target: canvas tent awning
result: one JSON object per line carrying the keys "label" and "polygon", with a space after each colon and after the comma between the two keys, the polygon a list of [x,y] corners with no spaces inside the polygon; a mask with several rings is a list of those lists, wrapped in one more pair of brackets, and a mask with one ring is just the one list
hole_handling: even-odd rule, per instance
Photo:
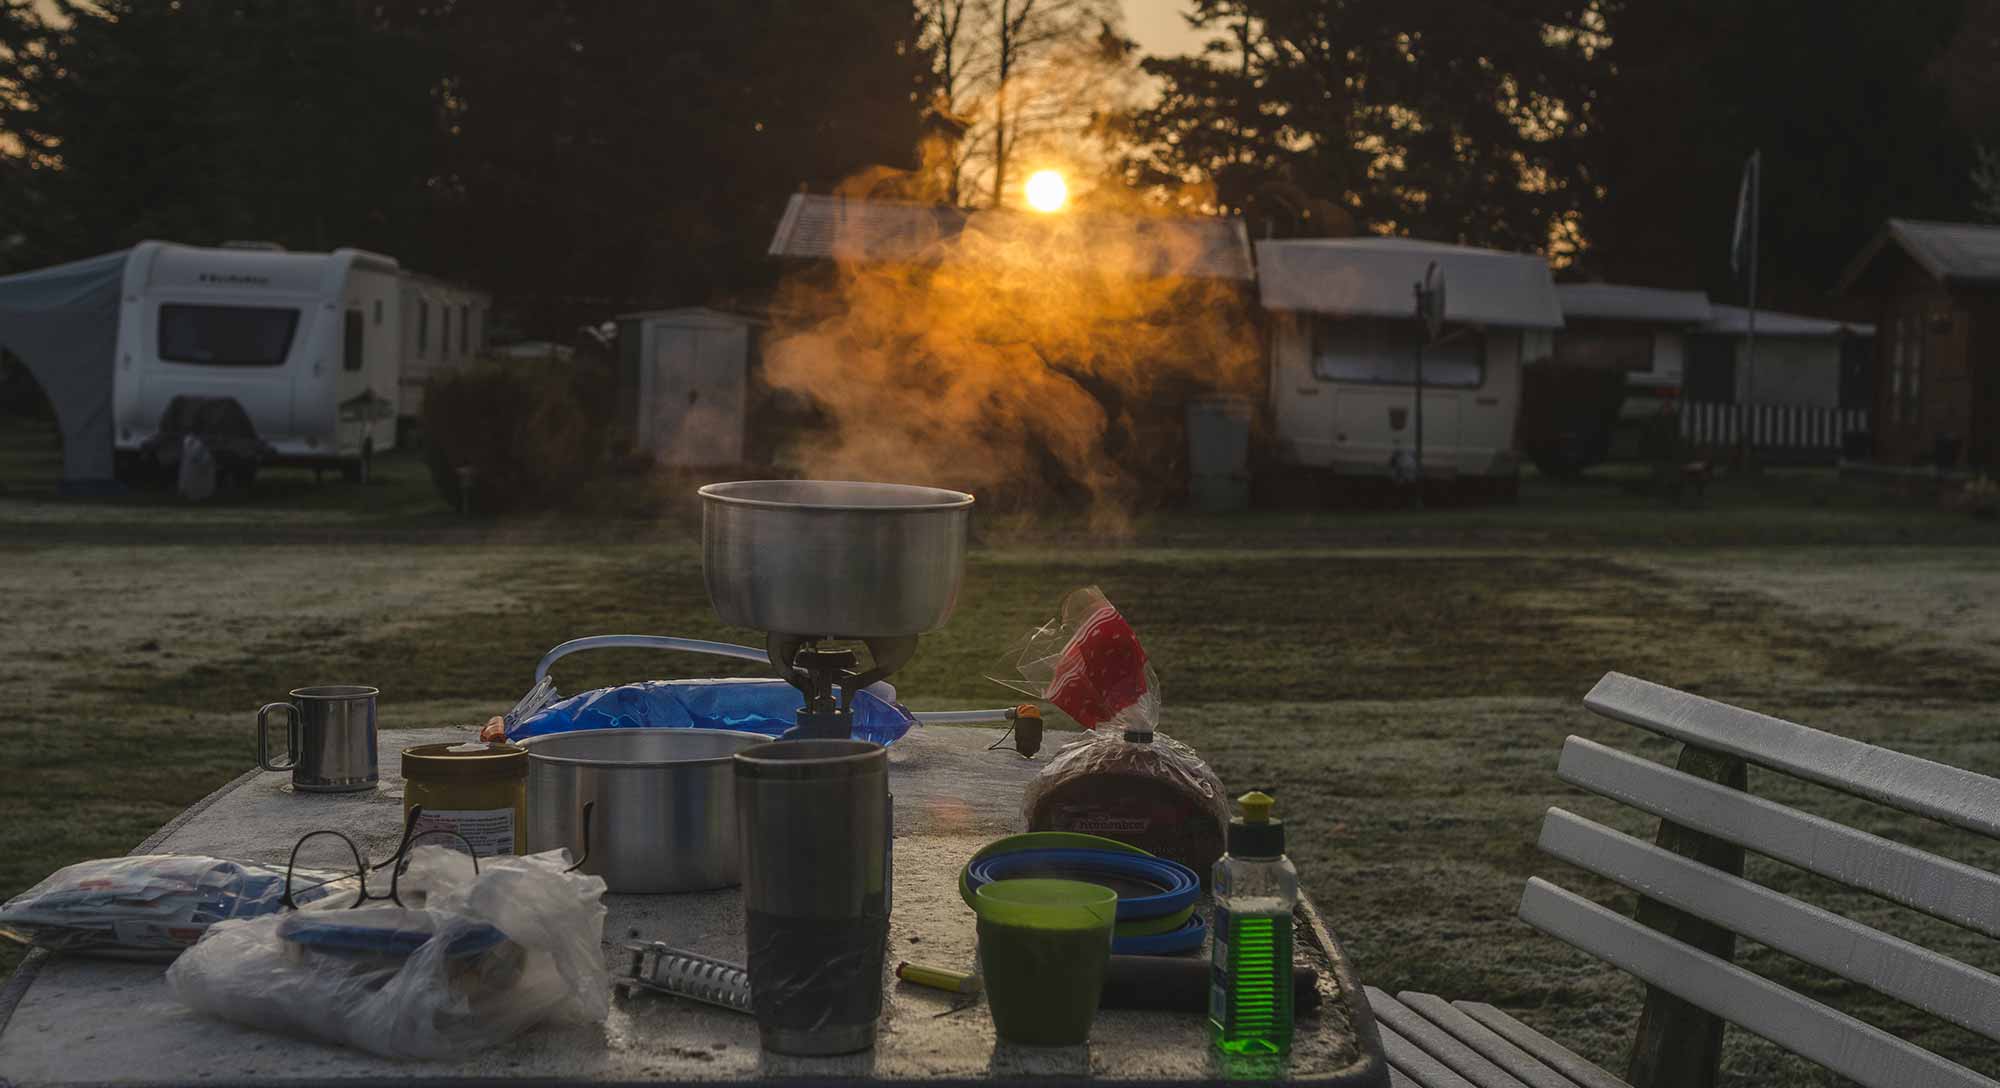
{"label": "canvas tent awning", "polygon": [[1701,324],[1713,316],[1710,302],[1705,292],[1605,283],[1573,283],[1557,285],[1556,290],[1565,319],[1585,319],[1679,325]]}
{"label": "canvas tent awning", "polygon": [[1414,309],[1413,285],[1422,280],[1430,263],[1436,262],[1445,278],[1445,320],[1457,323],[1526,328],[1562,328],[1564,316],[1544,257],[1398,238],[1371,238],[1265,240],[1256,243],[1261,302],[1266,309],[1364,317],[1413,318]]}
{"label": "canvas tent awning", "polygon": [[113,375],[121,287],[129,249],[39,270],[0,278],[0,346],[23,362],[53,405],[62,439],[64,484],[90,484],[114,478],[112,419]]}

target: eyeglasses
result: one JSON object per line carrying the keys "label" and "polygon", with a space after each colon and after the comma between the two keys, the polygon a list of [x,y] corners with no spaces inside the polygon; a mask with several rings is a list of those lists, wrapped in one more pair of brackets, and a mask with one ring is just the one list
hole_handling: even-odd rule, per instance
{"label": "eyeglasses", "polygon": [[[295,843],[287,862],[285,886],[281,904],[286,909],[298,909],[300,905],[294,896],[293,883],[299,854],[308,843],[324,835],[346,844],[355,866],[354,878],[359,888],[358,898],[345,909],[353,909],[371,901],[389,901],[400,907],[405,906],[399,895],[399,880],[409,863],[411,849],[418,840],[431,836],[447,836],[459,840],[470,858],[475,878],[479,872],[477,852],[468,840],[456,831],[438,828],[417,832],[416,827],[423,812],[422,805],[414,805],[407,813],[399,846],[389,859],[371,868],[354,840],[343,832],[327,829],[308,832]],[[368,872],[390,869],[390,884],[386,895],[370,894],[367,883]],[[298,892],[307,892],[350,878],[341,876],[299,888]]]}

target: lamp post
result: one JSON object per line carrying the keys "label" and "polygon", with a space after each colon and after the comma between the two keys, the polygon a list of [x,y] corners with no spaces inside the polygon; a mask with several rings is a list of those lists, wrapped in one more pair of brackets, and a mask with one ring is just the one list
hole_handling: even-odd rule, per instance
{"label": "lamp post", "polygon": [[1413,285],[1416,305],[1416,316],[1422,324],[1423,330],[1415,354],[1414,387],[1415,396],[1414,415],[1414,439],[1416,494],[1417,506],[1423,506],[1424,472],[1423,448],[1424,436],[1424,393],[1423,356],[1425,342],[1436,343],[1442,329],[1445,305],[1445,284],[1443,275],[1436,262],[1431,261],[1422,280]]}

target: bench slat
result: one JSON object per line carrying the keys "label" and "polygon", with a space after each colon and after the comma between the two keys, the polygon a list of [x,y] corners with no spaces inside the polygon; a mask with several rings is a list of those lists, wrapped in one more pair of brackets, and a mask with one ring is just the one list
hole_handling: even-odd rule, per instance
{"label": "bench slat", "polygon": [[1385,1055],[1393,1071],[1401,1071],[1405,1077],[1424,1088],[1480,1088],[1458,1075],[1420,1047],[1399,1035],[1390,1027],[1378,1022],[1378,1032],[1382,1041]]}
{"label": "bench slat", "polygon": [[1744,879],[1717,870],[1554,807],[1544,823],[1539,846],[1544,852],[1599,874],[1640,893],[1991,1038],[2000,1040],[2000,979],[1948,957]]}
{"label": "bench slat", "polygon": [[1655,815],[1992,937],[2000,938],[2000,876],[1687,774],[1574,735],[1564,743],[1558,774],[1562,780]]}
{"label": "bench slat", "polygon": [[1897,1088],[1920,1084],[1932,1088],[1997,1088],[1995,1082],[1723,960],[1691,948],[1539,878],[1530,878],[1521,902],[1520,917],[1534,927],[1835,1072],[1872,1088]]}
{"label": "bench slat", "polygon": [[1531,1088],[1453,1036],[1376,987],[1364,987],[1366,996],[1380,1026],[1392,1029],[1401,1037],[1419,1047],[1460,1076],[1483,1088]]}
{"label": "bench slat", "polygon": [[1990,836],[2000,838],[2000,780],[1860,742],[1613,672],[1605,675],[1585,698],[1585,706],[1599,714],[1697,746],[1723,752],[1778,771]]}
{"label": "bench slat", "polygon": [[1509,1073],[1532,1088],[1579,1088],[1575,1083],[1476,1021],[1440,997],[1406,990],[1396,996],[1399,1001]]}
{"label": "bench slat", "polygon": [[1525,1023],[1492,1005],[1480,1002],[1458,1001],[1453,1005],[1472,1018],[1584,1088],[1631,1088],[1626,1082],[1606,1072],[1600,1067],[1557,1043]]}

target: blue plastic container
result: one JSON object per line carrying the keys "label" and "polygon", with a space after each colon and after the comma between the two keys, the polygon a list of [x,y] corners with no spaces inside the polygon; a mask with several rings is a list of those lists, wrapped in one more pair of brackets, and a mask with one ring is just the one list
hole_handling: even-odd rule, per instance
{"label": "blue plastic container", "polygon": [[[563,699],[523,719],[507,731],[513,741],[554,733],[600,728],[699,728],[753,732],[775,738],[794,726],[803,698],[797,689],[779,679],[683,679],[644,682],[594,690]],[[862,689],[853,700],[854,738],[889,745],[902,738],[916,722],[907,710]]]}

